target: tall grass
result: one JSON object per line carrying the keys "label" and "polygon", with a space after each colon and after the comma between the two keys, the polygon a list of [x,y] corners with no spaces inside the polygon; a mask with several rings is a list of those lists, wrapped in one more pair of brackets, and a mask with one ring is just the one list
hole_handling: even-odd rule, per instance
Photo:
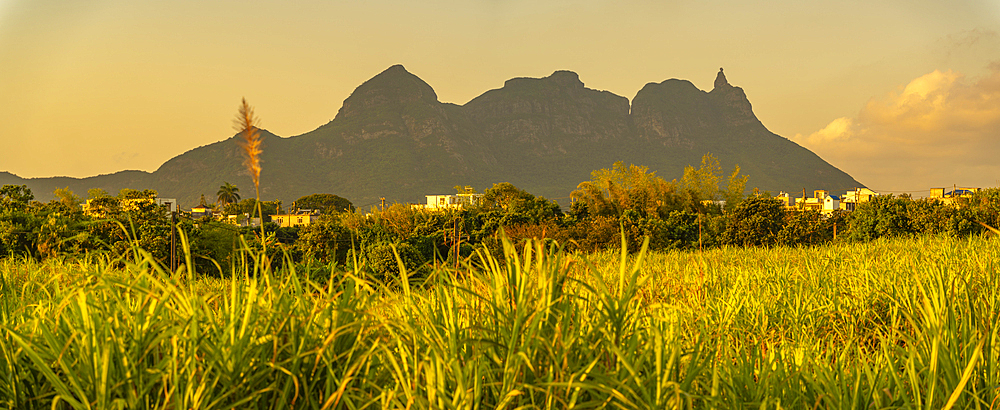
{"label": "tall grass", "polygon": [[253,107],[248,104],[243,97],[236,116],[233,120],[233,126],[241,138],[240,143],[245,157],[244,164],[252,178],[255,189],[257,209],[261,227],[261,239],[262,249],[266,250],[266,239],[264,233],[264,220],[260,200],[260,174],[262,170],[261,162],[262,148],[262,139],[259,132],[259,118],[255,115]]}
{"label": "tall grass", "polygon": [[272,272],[259,253],[245,251],[232,278],[188,281],[163,270],[150,257],[126,264],[97,258],[80,262],[2,261],[0,269],[0,408],[475,408],[996,408],[1000,381],[997,238],[923,237],[801,249],[720,249],[703,252],[571,254],[537,241],[517,247],[505,241],[503,258],[479,251],[457,269],[440,268],[423,280],[403,276],[397,283],[377,286],[361,263],[339,268],[328,282],[316,283],[293,271]]}

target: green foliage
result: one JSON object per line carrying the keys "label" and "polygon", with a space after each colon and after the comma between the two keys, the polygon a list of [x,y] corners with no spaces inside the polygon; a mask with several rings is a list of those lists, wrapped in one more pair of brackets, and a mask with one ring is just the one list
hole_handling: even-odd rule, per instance
{"label": "green foliage", "polygon": [[700,168],[696,169],[690,165],[685,167],[682,179],[682,185],[684,192],[690,195],[689,201],[696,204],[706,200],[711,201],[717,200],[719,196],[719,182],[722,173],[718,159],[709,153],[702,156]]}
{"label": "green foliage", "polygon": [[746,199],[736,206],[728,216],[728,225],[722,234],[721,243],[740,246],[768,246],[776,244],[784,224],[785,212],[781,203],[775,199],[763,197],[752,197]]}
{"label": "green foliage", "polygon": [[420,278],[426,276],[427,272],[426,260],[415,247],[405,242],[394,244],[383,242],[369,246],[365,251],[364,255],[368,265],[379,281],[392,283],[403,278],[401,269],[405,269],[408,278]]}
{"label": "green foliage", "polygon": [[355,208],[349,200],[332,194],[322,194],[318,193],[299,198],[295,202],[295,207],[302,209],[307,209],[318,210],[325,214],[333,214],[341,212],[354,212]]}
{"label": "green foliage", "polygon": [[87,240],[86,224],[81,217],[81,212],[77,206],[67,206],[63,201],[52,201],[47,204],[37,204],[32,211],[35,222],[30,235],[33,239],[35,254],[41,258],[52,258],[64,255],[78,254],[97,248]]}
{"label": "green foliage", "polygon": [[853,212],[848,217],[851,238],[855,240],[867,241],[883,237],[892,237],[905,235],[913,232],[910,220],[907,215],[907,207],[913,202],[906,198],[896,198],[891,195],[875,196],[869,201],[858,204]]}
{"label": "green foliage", "polygon": [[835,223],[843,230],[847,228],[843,212],[837,211],[828,217],[815,210],[797,210],[795,211],[785,212],[785,220],[781,229],[778,233],[776,239],[777,244],[785,246],[817,245],[833,240]]}
{"label": "green foliage", "polygon": [[574,215],[579,218],[585,218],[589,216],[621,216],[625,211],[630,210],[637,212],[644,216],[665,214],[680,208],[680,199],[676,192],[676,182],[668,182],[649,171],[647,167],[633,165],[625,166],[623,162],[616,162],[611,169],[600,169],[592,172],[592,180],[581,183],[571,195],[572,199],[581,205],[573,204]]}
{"label": "green foliage", "polygon": [[242,247],[240,239],[241,233],[237,227],[227,223],[213,222],[194,224],[190,222],[184,222],[178,225],[186,234],[187,239],[190,243],[191,251],[197,272],[218,277],[227,277],[231,276],[235,262],[234,257],[238,249]]}
{"label": "green foliage", "polygon": [[232,186],[229,182],[225,182],[216,193],[218,202],[224,205],[233,204],[238,203],[241,198],[239,192],[239,188],[233,185]]}
{"label": "green foliage", "polygon": [[87,190],[88,194],[88,199],[95,199],[105,197],[110,195],[103,189],[99,188],[92,188]]}
{"label": "green foliage", "polygon": [[704,205],[704,201],[713,201],[724,200],[728,209],[734,209],[743,199],[749,176],[739,175],[740,169],[739,165],[734,165],[734,170],[728,178],[726,188],[720,188],[719,184],[722,178],[722,171],[717,158],[709,152],[702,157],[700,166],[697,170],[692,166],[685,167],[681,185],[681,192],[686,208],[694,212],[701,213],[712,211],[713,207]]}
{"label": "green foliage", "polygon": [[478,221],[482,226],[480,234],[485,235],[491,234],[501,227],[509,227],[528,224],[538,224],[546,221],[555,220],[562,216],[562,212],[558,204],[541,197],[537,197],[509,183],[498,183],[485,191],[479,208]]}
{"label": "green foliage", "polygon": [[106,258],[39,262],[29,259],[0,261],[0,407],[23,409],[78,408],[558,408],[986,408],[1000,399],[1000,353],[994,333],[1000,326],[996,237],[964,239],[924,236],[800,248],[730,248],[691,252],[605,252],[581,256],[535,240],[518,247],[506,240],[499,258],[480,249],[456,269],[442,267],[428,276],[429,286],[399,286],[376,289],[362,265],[329,272],[326,282],[308,281],[291,268],[274,272],[259,253],[239,251],[233,278],[190,280],[165,273],[151,257],[116,267]]}
{"label": "green foliage", "polygon": [[4,185],[0,190],[0,210],[10,212],[25,211],[28,207],[29,203],[35,198],[31,191],[26,185]]}
{"label": "green foliage", "polygon": [[74,194],[72,190],[68,188],[60,188],[55,190],[54,193],[58,200],[61,205],[68,211],[75,211],[79,207],[83,200],[78,196]]}
{"label": "green foliage", "polygon": [[748,177],[739,175],[740,169],[738,165],[729,177],[727,187],[723,190],[718,187],[722,175],[718,160],[709,153],[702,157],[701,168],[695,169],[692,165],[685,168],[682,180],[668,182],[657,176],[646,167],[631,165],[627,167],[621,162],[615,163],[611,169],[601,169],[592,173],[592,180],[581,183],[571,196],[574,201],[571,215],[577,219],[601,215],[620,216],[630,210],[639,213],[641,217],[666,218],[673,211],[685,211],[693,213],[721,213],[721,207],[705,203],[722,199],[734,208],[742,199]]}
{"label": "green foliage", "polygon": [[[253,218],[257,218],[257,200],[254,198],[247,198],[237,203],[226,204],[223,209],[226,215],[241,215]],[[261,201],[261,212],[263,213],[265,221],[268,221],[271,215],[277,214],[281,205],[281,201]]]}
{"label": "green foliage", "polygon": [[343,264],[347,262],[348,254],[352,247],[352,231],[341,224],[337,218],[329,217],[323,217],[318,221],[302,227],[295,245],[305,258],[326,264],[333,263]]}
{"label": "green foliage", "polygon": [[703,225],[699,226],[701,215],[683,211],[672,211],[663,219],[647,219],[642,233],[650,238],[649,249],[658,250],[685,249],[697,249],[701,236],[710,237],[707,227]]}
{"label": "green foliage", "polygon": [[744,193],[749,179],[749,175],[739,175],[740,171],[739,165],[735,165],[733,173],[729,177],[726,190],[722,194],[723,200],[726,200],[726,209],[732,209],[739,205],[739,204],[745,197]]}
{"label": "green foliage", "polygon": [[126,188],[119,191],[118,199],[123,201],[128,200],[155,200],[159,194],[154,190],[138,190]]}

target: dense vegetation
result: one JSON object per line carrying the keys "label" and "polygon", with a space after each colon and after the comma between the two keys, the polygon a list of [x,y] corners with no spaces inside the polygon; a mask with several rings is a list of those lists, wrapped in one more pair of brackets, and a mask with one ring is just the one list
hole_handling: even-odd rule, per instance
{"label": "dense vegetation", "polygon": [[232,278],[199,277],[189,270],[167,271],[149,253],[136,249],[133,259],[93,257],[72,261],[8,258],[0,264],[0,407],[24,409],[75,408],[481,408],[989,408],[997,403],[1000,372],[1000,293],[996,237],[921,236],[799,248],[724,247],[702,251],[570,253],[537,240],[518,248],[504,241],[501,260],[482,248],[458,265],[437,264],[423,280],[413,280],[402,269],[400,279],[383,286],[364,262],[330,270],[327,281],[312,281],[307,270],[272,270],[262,254],[241,249]]}
{"label": "dense vegetation", "polygon": [[[152,191],[124,190],[114,197],[95,189],[86,215],[72,191],[58,190],[56,202],[38,203],[26,186],[3,186],[0,196],[0,408],[636,408],[990,408],[1000,396],[1000,305],[995,236],[979,234],[998,224],[1000,189],[985,190],[951,204],[893,196],[878,197],[849,214],[788,210],[766,193],[742,197],[744,178],[735,169],[724,185],[717,164],[708,156],[700,168],[689,167],[681,181],[666,181],[640,167],[617,164],[578,186],[570,212],[564,214],[555,203],[504,183],[486,190],[480,206],[433,213],[398,203],[364,216],[334,195],[314,195],[301,201],[324,210],[320,222],[296,229],[266,224],[264,233],[208,219],[178,219],[179,268],[168,268],[171,221]],[[253,215],[257,201],[230,196],[222,208],[236,215]],[[280,202],[261,202],[264,216],[280,211]]]}
{"label": "dense vegetation", "polygon": [[[556,203],[503,182],[485,190],[479,206],[433,211],[398,203],[364,214],[356,213],[350,201],[332,194],[313,194],[295,201],[296,207],[320,210],[324,216],[309,226],[283,228],[265,222],[264,232],[204,218],[181,218],[174,222],[190,247],[192,262],[200,272],[229,277],[243,240],[253,249],[266,244],[272,264],[347,264],[350,249],[356,249],[369,266],[388,278],[398,273],[393,246],[413,274],[423,275],[437,259],[451,263],[471,255],[475,246],[484,245],[499,257],[502,246],[497,234],[502,227],[513,243],[532,238],[557,241],[571,251],[593,252],[620,248],[622,230],[627,250],[635,252],[646,237],[652,250],[703,249],[724,246],[791,246],[818,245],[836,240],[869,241],[877,238],[944,233],[961,239],[1000,225],[1000,189],[987,189],[947,204],[936,200],[885,196],[858,205],[854,212],[823,215],[815,211],[786,209],[767,192],[743,196],[748,177],[740,175],[739,166],[726,178],[714,157],[706,154],[699,168],[687,167],[681,180],[667,181],[642,167],[617,163],[612,168],[593,171],[592,180],[581,183],[573,194],[570,210],[564,213]],[[37,259],[105,252],[114,257],[125,255],[136,244],[160,263],[169,266],[172,224],[166,210],[154,204],[155,191],[122,190],[117,197],[92,189],[90,211],[84,214],[78,205],[81,200],[68,190],[56,190],[57,200],[40,204],[25,186],[5,185],[0,193],[0,257],[31,257]],[[227,183],[220,189],[218,209],[242,222],[258,212],[255,198],[240,199],[237,188]],[[283,210],[280,201],[262,201],[260,207],[266,218]],[[174,249],[181,249],[176,235]],[[472,187],[457,187],[464,193]]]}

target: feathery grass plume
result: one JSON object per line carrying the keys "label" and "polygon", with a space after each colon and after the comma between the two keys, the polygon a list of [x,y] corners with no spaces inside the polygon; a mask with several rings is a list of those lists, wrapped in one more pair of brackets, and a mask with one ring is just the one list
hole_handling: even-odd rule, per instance
{"label": "feathery grass plume", "polygon": [[264,233],[262,209],[260,203],[259,184],[259,180],[261,169],[262,140],[259,133],[259,120],[254,113],[253,107],[249,105],[244,97],[238,109],[238,113],[234,121],[234,129],[240,134],[242,139],[240,143],[246,157],[244,163],[252,177],[255,188],[257,209],[261,224],[261,245],[266,248]]}

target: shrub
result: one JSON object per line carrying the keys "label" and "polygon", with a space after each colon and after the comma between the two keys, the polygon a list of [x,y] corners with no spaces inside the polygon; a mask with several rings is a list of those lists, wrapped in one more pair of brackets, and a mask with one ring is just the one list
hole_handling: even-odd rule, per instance
{"label": "shrub", "polygon": [[334,262],[342,264],[346,262],[347,256],[352,244],[352,231],[338,222],[336,218],[324,217],[315,223],[302,227],[299,231],[295,246],[306,258],[310,258],[323,263],[330,263]]}
{"label": "shrub", "polygon": [[[644,221],[644,233],[650,237],[650,249],[655,250],[682,249],[697,248],[699,243],[699,215],[684,211],[671,211],[664,220],[651,218]],[[701,231],[702,239],[704,239],[705,230],[704,221],[702,221]]]}
{"label": "shrub", "polygon": [[372,271],[379,280],[387,282],[397,280],[401,275],[399,264],[396,257],[397,252],[410,278],[426,276],[427,272],[425,261],[416,248],[405,242],[395,244],[396,253],[393,252],[393,243],[383,242],[368,247],[364,255]]}
{"label": "shrub", "polygon": [[769,246],[777,243],[779,233],[783,227],[784,217],[785,212],[780,201],[771,198],[761,197],[752,197],[743,201],[727,214],[728,224],[722,235],[721,242],[725,244],[743,246]]}
{"label": "shrub", "polygon": [[832,225],[834,224],[818,211],[814,210],[803,210],[787,212],[784,225],[778,234],[776,239],[778,244],[786,246],[813,245],[826,242],[832,239]]}
{"label": "shrub", "polygon": [[870,201],[858,204],[855,210],[849,215],[848,219],[851,239],[866,241],[884,237],[891,237],[904,235],[913,232],[911,222],[907,214],[907,204],[913,202],[905,198],[895,198],[891,195],[873,197]]}

